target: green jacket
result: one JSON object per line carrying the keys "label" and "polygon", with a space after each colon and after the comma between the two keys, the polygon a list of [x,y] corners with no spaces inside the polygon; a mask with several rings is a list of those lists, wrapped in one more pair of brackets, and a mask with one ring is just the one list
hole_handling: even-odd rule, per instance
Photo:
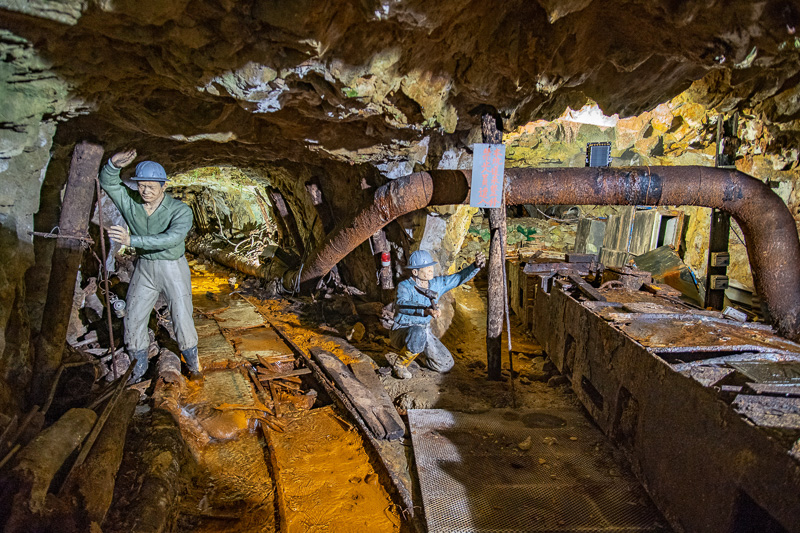
{"label": "green jacket", "polygon": [[162,202],[149,217],[144,208],[143,201],[139,193],[127,187],[120,178],[120,170],[107,163],[101,170],[99,177],[101,186],[119,210],[130,229],[131,246],[135,248],[138,255],[151,260],[174,260],[180,258],[185,252],[185,238],[192,226],[193,216],[191,209],[184,203],[165,194]]}

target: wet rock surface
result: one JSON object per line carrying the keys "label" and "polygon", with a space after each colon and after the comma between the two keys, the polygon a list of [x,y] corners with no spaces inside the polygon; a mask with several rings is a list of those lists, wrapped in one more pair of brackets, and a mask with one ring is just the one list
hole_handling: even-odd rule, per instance
{"label": "wet rock surface", "polygon": [[[149,151],[182,166],[190,153],[207,154],[213,142],[215,158],[300,159],[312,156],[383,165],[405,161],[425,162],[418,146],[428,130],[465,135],[478,123],[478,107],[489,104],[504,113],[510,126],[560,115],[567,105],[579,108],[591,97],[608,113],[635,114],[673,97],[705,75],[709,76],[703,98],[725,108],[759,106],[772,122],[792,120],[797,106],[790,80],[799,68],[793,39],[799,11],[786,2],[716,2],[678,7],[668,2],[624,2],[609,6],[600,2],[509,2],[499,8],[491,4],[403,2],[332,3],[226,2],[173,0],[166,2],[65,2],[56,11],[44,3],[2,2],[4,25],[12,31],[8,53],[16,65],[31,64],[22,52],[35,47],[34,59],[56,75],[60,97],[47,87],[35,91],[39,102],[54,101],[56,116],[93,110],[92,119],[81,121],[82,127],[103,132],[105,138],[142,140]],[[28,67],[28,80],[42,77]]]}

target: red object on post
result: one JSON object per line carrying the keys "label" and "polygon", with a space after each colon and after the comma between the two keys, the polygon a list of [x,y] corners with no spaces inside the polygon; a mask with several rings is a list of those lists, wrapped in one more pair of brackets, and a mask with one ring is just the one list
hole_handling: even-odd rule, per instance
{"label": "red object on post", "polygon": [[381,257],[381,266],[384,267],[388,267],[391,265],[391,261],[390,254],[389,252],[382,252]]}

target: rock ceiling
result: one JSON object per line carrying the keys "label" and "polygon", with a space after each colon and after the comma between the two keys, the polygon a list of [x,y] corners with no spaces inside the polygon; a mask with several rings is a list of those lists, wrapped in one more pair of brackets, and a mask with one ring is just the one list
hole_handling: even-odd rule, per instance
{"label": "rock ceiling", "polygon": [[328,158],[355,163],[384,164],[394,158],[411,157],[424,137],[442,132],[456,144],[469,139],[483,109],[494,108],[503,116],[506,130],[533,120],[558,116],[569,106],[579,108],[591,98],[608,114],[630,115],[649,109],[683,91],[694,81],[705,77],[704,103],[724,109],[755,109],[769,120],[788,124],[800,116],[798,28],[800,9],[795,2],[635,0],[612,2],[585,0],[432,1],[428,0],[244,0],[0,0],[0,46],[22,36],[23,52],[8,52],[3,61],[17,67],[19,79],[39,81],[53,71],[67,102],[50,108],[51,117],[74,116],[64,135],[95,135],[113,149],[128,143],[161,155],[172,168],[212,163],[274,160],[323,161]]}

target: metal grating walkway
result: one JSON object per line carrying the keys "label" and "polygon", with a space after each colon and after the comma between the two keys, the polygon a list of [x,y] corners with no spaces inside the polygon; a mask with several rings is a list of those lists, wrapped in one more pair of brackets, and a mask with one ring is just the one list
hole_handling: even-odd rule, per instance
{"label": "metal grating walkway", "polygon": [[613,460],[603,435],[577,411],[521,411],[495,410],[479,414],[470,414],[440,410],[408,410],[415,457],[429,533],[484,532],[606,532],[669,531],[644,492],[630,475],[623,473]]}

